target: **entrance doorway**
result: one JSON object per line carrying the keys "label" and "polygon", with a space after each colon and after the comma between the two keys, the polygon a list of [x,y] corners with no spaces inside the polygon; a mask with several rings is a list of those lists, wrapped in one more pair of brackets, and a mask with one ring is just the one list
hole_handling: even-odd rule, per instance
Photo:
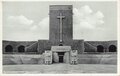
{"label": "entrance doorway", "polygon": [[18,47],[18,52],[25,52],[25,46],[21,45]]}
{"label": "entrance doorway", "polygon": [[115,45],[110,45],[109,48],[109,52],[116,52],[117,50],[117,49]]}
{"label": "entrance doorway", "polygon": [[104,52],[104,47],[102,45],[98,45],[97,48],[97,52]]}
{"label": "entrance doorway", "polygon": [[7,45],[5,48],[5,52],[13,52],[13,47],[11,45]]}
{"label": "entrance doorway", "polygon": [[59,63],[63,63],[64,61],[64,52],[58,52],[59,59]]}
{"label": "entrance doorway", "polygon": [[62,63],[63,63],[63,56],[59,56],[59,62]]}

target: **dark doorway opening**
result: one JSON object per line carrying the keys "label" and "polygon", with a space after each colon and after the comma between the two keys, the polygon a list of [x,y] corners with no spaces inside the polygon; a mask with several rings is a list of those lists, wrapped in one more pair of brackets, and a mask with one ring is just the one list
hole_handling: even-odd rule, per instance
{"label": "dark doorway opening", "polygon": [[64,52],[58,52],[59,60],[60,63],[63,63],[64,61]]}
{"label": "dark doorway opening", "polygon": [[117,50],[117,49],[115,45],[110,45],[109,48],[109,52],[116,52]]}
{"label": "dark doorway opening", "polygon": [[25,52],[25,46],[22,45],[18,47],[18,52]]}
{"label": "dark doorway opening", "polygon": [[62,63],[63,63],[63,56],[59,56],[59,62]]}
{"label": "dark doorway opening", "polygon": [[58,55],[64,55],[64,52],[58,52]]}
{"label": "dark doorway opening", "polygon": [[5,48],[5,52],[13,52],[13,47],[11,45],[7,45]]}
{"label": "dark doorway opening", "polygon": [[104,47],[102,45],[98,45],[97,48],[97,52],[104,52]]}

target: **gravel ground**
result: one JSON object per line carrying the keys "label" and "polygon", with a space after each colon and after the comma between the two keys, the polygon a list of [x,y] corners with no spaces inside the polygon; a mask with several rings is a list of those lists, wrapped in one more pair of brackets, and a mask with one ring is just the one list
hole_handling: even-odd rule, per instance
{"label": "gravel ground", "polygon": [[76,65],[64,64],[63,63],[59,64],[45,65],[44,64],[42,65],[4,65],[3,68],[3,73],[8,74],[25,74],[23,73],[32,74],[34,73],[38,74],[42,74],[40,73],[45,74],[73,74],[77,73],[75,74],[84,73],[117,73],[117,65],[100,64],[80,64]]}

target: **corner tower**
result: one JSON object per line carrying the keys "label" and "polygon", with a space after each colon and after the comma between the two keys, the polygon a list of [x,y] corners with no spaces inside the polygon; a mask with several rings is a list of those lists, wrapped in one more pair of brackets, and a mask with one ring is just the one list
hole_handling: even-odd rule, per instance
{"label": "corner tower", "polygon": [[50,5],[49,10],[49,19],[50,17],[49,21],[50,19],[49,24],[50,24],[49,28],[50,26],[49,31],[49,38],[50,42],[54,43],[54,45],[60,45],[58,44],[66,45],[64,44],[68,43],[73,40],[73,19],[72,14],[73,16],[72,9],[73,8],[72,5]]}

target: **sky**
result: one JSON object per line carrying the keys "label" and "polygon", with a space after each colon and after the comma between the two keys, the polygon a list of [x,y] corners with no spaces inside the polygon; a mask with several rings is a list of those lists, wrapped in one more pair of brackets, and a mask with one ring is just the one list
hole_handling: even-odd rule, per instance
{"label": "sky", "polygon": [[79,1],[75,2],[55,2],[49,1],[51,2],[3,2],[3,40],[22,41],[32,41],[43,40],[48,40],[49,38],[49,5],[73,5],[73,39],[83,39],[86,41],[104,41],[113,40],[117,40],[117,3],[115,2],[94,2],[96,1],[92,2],[82,2]]}

